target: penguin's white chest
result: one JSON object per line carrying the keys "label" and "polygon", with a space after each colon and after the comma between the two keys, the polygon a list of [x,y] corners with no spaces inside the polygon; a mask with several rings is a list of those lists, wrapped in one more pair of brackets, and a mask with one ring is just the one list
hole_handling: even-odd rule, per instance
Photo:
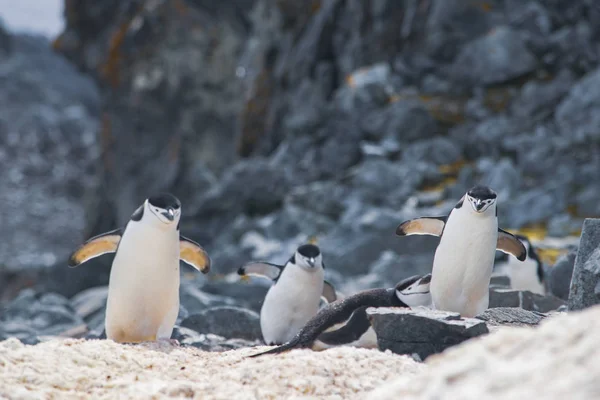
{"label": "penguin's white chest", "polygon": [[292,339],[297,332],[317,313],[323,288],[324,273],[322,269],[307,271],[295,266],[287,266],[278,280],[268,291],[261,310],[260,321],[264,341],[268,344],[277,344],[284,343]]}
{"label": "penguin's white chest", "polygon": [[537,272],[538,265],[536,261],[529,258],[522,262],[511,259],[506,267],[510,280],[510,285],[514,290],[529,291],[542,295],[545,295],[545,288],[542,282],[540,282]]}
{"label": "penguin's white chest", "polygon": [[170,336],[178,313],[179,303],[179,235],[175,229],[166,230],[138,223],[130,223],[122,238],[113,262],[110,277],[106,316],[106,329],[107,337],[116,341],[139,342]]}
{"label": "penguin's white chest", "polygon": [[450,215],[444,229],[442,237],[435,253],[430,290],[434,308],[441,310],[457,312],[466,317],[472,317],[488,308],[489,300],[489,284],[492,272],[495,252],[497,246],[498,224],[495,215],[476,214],[467,209],[466,203],[463,208],[454,210]]}

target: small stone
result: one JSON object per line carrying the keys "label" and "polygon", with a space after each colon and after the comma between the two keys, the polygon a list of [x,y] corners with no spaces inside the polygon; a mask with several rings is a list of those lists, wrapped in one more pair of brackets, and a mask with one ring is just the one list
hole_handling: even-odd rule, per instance
{"label": "small stone", "polygon": [[510,289],[494,288],[490,288],[489,294],[490,292],[489,308],[520,308],[526,310],[541,312],[548,312],[556,310],[565,304],[565,301],[551,294],[543,296],[538,294],[527,291],[519,291]]}
{"label": "small stone", "polygon": [[568,302],[569,311],[580,310],[600,303],[600,299],[596,296],[595,291],[596,286],[600,280],[600,219],[586,219],[584,222],[578,251],[572,277]]}
{"label": "small stone", "polygon": [[434,353],[438,353],[452,346],[474,337],[488,333],[488,329],[485,322],[472,318],[461,318],[458,313],[440,311],[423,308],[408,309],[404,308],[367,308],[367,314],[377,335],[378,347],[381,351],[389,350],[398,354],[409,354],[417,353],[422,360]]}

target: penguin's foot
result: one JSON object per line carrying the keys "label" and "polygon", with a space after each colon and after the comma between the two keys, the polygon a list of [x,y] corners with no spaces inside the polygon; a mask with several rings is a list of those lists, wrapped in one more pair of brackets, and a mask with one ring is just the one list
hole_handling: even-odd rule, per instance
{"label": "penguin's foot", "polygon": [[177,339],[165,338],[160,338],[156,340],[158,341],[157,342],[161,344],[168,344],[175,347],[179,347],[180,345],[179,341]]}

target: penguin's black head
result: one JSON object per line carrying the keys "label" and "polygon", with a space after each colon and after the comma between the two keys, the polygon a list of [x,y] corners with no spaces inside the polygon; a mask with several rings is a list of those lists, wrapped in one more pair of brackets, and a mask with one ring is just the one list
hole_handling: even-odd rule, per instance
{"label": "penguin's black head", "polygon": [[293,258],[296,264],[301,267],[311,269],[320,267],[324,268],[322,261],[322,256],[320,250],[316,245],[310,244],[306,244],[299,247],[298,248]]}
{"label": "penguin's black head", "polygon": [[468,202],[472,207],[475,212],[479,213],[483,213],[495,203],[497,199],[497,194],[493,190],[486,186],[478,185],[469,190],[466,195],[466,198]]}
{"label": "penguin's black head", "polygon": [[174,222],[178,222],[181,214],[181,204],[178,198],[168,193],[162,193],[149,197],[146,202],[146,205],[150,212],[156,216],[160,221],[166,224],[170,224]]}

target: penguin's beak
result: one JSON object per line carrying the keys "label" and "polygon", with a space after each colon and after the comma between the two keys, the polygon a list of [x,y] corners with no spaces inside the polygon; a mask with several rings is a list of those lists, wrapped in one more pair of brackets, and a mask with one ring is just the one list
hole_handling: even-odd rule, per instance
{"label": "penguin's beak", "polygon": [[309,258],[307,261],[309,265],[313,268],[314,268],[315,260],[314,258]]}
{"label": "penguin's beak", "polygon": [[478,212],[482,209],[485,203],[482,200],[478,199],[475,202],[475,207]]}
{"label": "penguin's beak", "polygon": [[169,221],[173,221],[174,219],[174,210],[171,208],[169,208],[168,207],[167,212],[162,213]]}

